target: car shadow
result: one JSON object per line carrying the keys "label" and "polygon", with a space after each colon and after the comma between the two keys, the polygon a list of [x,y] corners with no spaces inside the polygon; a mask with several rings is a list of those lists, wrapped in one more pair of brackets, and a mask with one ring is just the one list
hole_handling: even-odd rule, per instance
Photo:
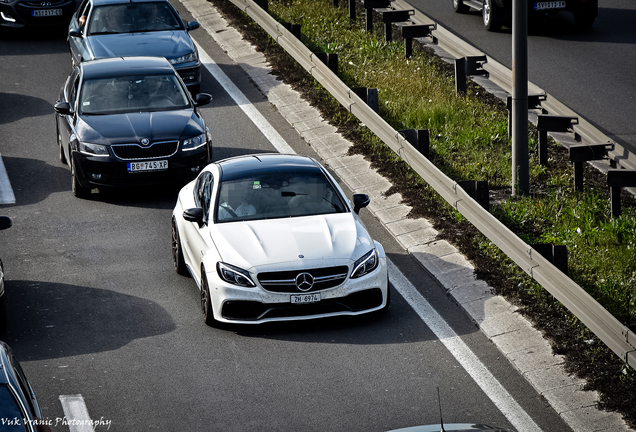
{"label": "car shadow", "polygon": [[0,93],[0,100],[2,104],[2,116],[0,116],[0,124],[8,124],[26,118],[30,118],[50,115],[53,111],[53,105],[48,101],[44,99],[16,93]]}
{"label": "car shadow", "polygon": [[20,353],[21,360],[38,360],[73,356],[115,350],[134,340],[168,333],[174,330],[176,326],[169,314],[155,302],[145,299],[115,292],[111,290],[42,281],[18,280],[8,280],[6,284],[8,300],[8,331],[2,338]]}

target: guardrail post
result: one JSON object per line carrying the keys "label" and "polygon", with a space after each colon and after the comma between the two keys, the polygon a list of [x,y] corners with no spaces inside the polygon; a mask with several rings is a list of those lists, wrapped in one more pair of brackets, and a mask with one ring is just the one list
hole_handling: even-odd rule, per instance
{"label": "guardrail post", "polygon": [[455,59],[455,79],[456,93],[466,93],[467,89],[467,76],[472,75],[484,75],[488,76],[488,72],[483,69],[483,64],[487,62],[486,56],[468,56],[460,59]]}
{"label": "guardrail post", "polygon": [[285,28],[293,34],[296,38],[300,40],[301,38],[301,26],[300,24],[282,23],[281,23]]}
{"label": "guardrail post", "polygon": [[373,9],[378,8],[388,8],[390,5],[390,0],[363,0],[363,6],[366,12],[366,32],[372,32],[373,26]]}
{"label": "guardrail post", "polygon": [[568,273],[568,255],[567,246],[563,245],[545,244],[532,244],[531,247],[535,250],[542,256],[548,260],[563,273],[567,275]]}
{"label": "guardrail post", "polygon": [[[541,108],[541,101],[546,101],[546,94],[528,94],[528,110]],[[512,96],[508,94],[506,102],[506,106],[508,111],[508,136],[511,137],[512,135]]]}
{"label": "guardrail post", "polygon": [[461,181],[457,183],[463,189],[484,208],[488,211],[490,206],[489,191],[488,181],[479,181],[470,180],[466,181]]}
{"label": "guardrail post", "polygon": [[389,42],[392,41],[392,23],[410,21],[410,17],[414,14],[414,10],[405,10],[383,9],[377,9],[376,7],[376,11],[382,16],[382,20],[385,26],[385,41]]}
{"label": "guardrail post", "polygon": [[636,170],[616,169],[609,169],[607,173],[607,183],[610,189],[611,209],[613,217],[618,217],[622,214],[620,195],[621,191],[621,187],[636,187]]}
{"label": "guardrail post", "polygon": [[574,145],[569,148],[569,159],[574,165],[574,186],[575,190],[583,190],[583,163],[592,160],[600,160],[606,158],[608,154],[608,151],[615,147],[611,144],[597,144],[595,145]]}
{"label": "guardrail post", "polygon": [[405,42],[405,56],[407,59],[411,57],[412,53],[412,48],[413,38],[417,38],[422,37],[431,36],[431,31],[435,28],[435,24],[426,24],[422,25],[404,25],[400,26],[401,30],[401,34]]}
{"label": "guardrail post", "polygon": [[539,146],[538,153],[540,165],[547,165],[548,161],[547,142],[548,136],[548,132],[568,132],[571,128],[573,124],[578,124],[578,117],[562,116],[542,114],[539,114],[537,120],[537,129],[539,132]]}
{"label": "guardrail post", "polygon": [[377,113],[379,112],[379,107],[378,88],[357,87],[351,89],[352,91],[367,103],[367,105]]}
{"label": "guardrail post", "polygon": [[429,150],[430,144],[429,129],[405,129],[398,131],[414,148],[420,152],[424,157],[429,158]]}
{"label": "guardrail post", "polygon": [[257,5],[261,7],[264,11],[268,11],[268,0],[254,0]]}
{"label": "guardrail post", "polygon": [[316,52],[315,55],[324,63],[325,63],[334,74],[338,75],[338,53],[330,53]]}

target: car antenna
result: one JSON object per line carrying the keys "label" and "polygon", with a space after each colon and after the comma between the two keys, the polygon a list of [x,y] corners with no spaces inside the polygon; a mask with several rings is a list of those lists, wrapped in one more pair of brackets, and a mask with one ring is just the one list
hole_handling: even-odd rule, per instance
{"label": "car antenna", "polygon": [[440,432],[445,432],[442,415],[441,402],[439,387],[437,387],[438,400],[438,404],[440,415],[440,428],[441,426]]}

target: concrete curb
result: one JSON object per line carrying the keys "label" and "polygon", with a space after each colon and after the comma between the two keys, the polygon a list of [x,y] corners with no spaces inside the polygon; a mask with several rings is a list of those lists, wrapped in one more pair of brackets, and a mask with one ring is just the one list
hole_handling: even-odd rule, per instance
{"label": "concrete curb", "polygon": [[473,266],[454,246],[445,241],[435,241],[437,233],[426,219],[411,219],[406,217],[411,208],[401,203],[402,197],[397,193],[386,197],[382,194],[391,186],[390,182],[373,170],[361,155],[347,156],[351,143],[338,134],[335,128],[323,120],[319,112],[312,107],[296,92],[270,74],[271,70],[264,56],[243,40],[241,34],[227,23],[213,6],[205,0],[179,0],[216,42],[245,72],[303,138],[354,193],[367,193],[372,199],[369,209],[407,251],[417,259],[446,289],[491,340],[570,426],[576,432],[617,431],[631,431],[618,413],[600,411],[595,407],[599,399],[597,392],[582,391],[585,382],[568,375],[564,370],[562,357],[552,354],[550,346],[541,333],[533,328],[530,322],[515,312],[516,308],[500,296],[494,295],[488,284],[475,278]]}

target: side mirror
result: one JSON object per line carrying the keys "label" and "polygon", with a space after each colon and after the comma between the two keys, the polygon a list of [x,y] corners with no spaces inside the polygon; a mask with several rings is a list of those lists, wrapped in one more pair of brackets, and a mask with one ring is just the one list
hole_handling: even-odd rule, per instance
{"label": "side mirror", "polygon": [[54,110],[58,113],[64,115],[68,115],[72,114],[71,108],[69,103],[67,102],[57,102],[54,106]]}
{"label": "side mirror", "polygon": [[12,226],[12,220],[7,216],[0,216],[0,230],[3,230],[8,228]]}
{"label": "side mirror", "polygon": [[212,99],[212,95],[205,93],[198,93],[195,97],[195,102],[196,106],[203,106],[209,104]]}
{"label": "side mirror", "polygon": [[188,31],[194,30],[199,28],[200,26],[200,24],[196,21],[189,21],[186,26]]}
{"label": "side mirror", "polygon": [[365,207],[369,205],[370,201],[369,195],[365,194],[354,194],[353,197],[354,211],[357,215],[358,214],[360,209]]}
{"label": "side mirror", "polygon": [[187,221],[191,222],[195,222],[200,225],[203,223],[203,219],[204,213],[202,208],[193,208],[185,210],[183,214],[184,219]]}
{"label": "side mirror", "polygon": [[80,30],[76,28],[73,28],[69,30],[69,36],[73,37],[77,37],[82,38],[83,36]]}

